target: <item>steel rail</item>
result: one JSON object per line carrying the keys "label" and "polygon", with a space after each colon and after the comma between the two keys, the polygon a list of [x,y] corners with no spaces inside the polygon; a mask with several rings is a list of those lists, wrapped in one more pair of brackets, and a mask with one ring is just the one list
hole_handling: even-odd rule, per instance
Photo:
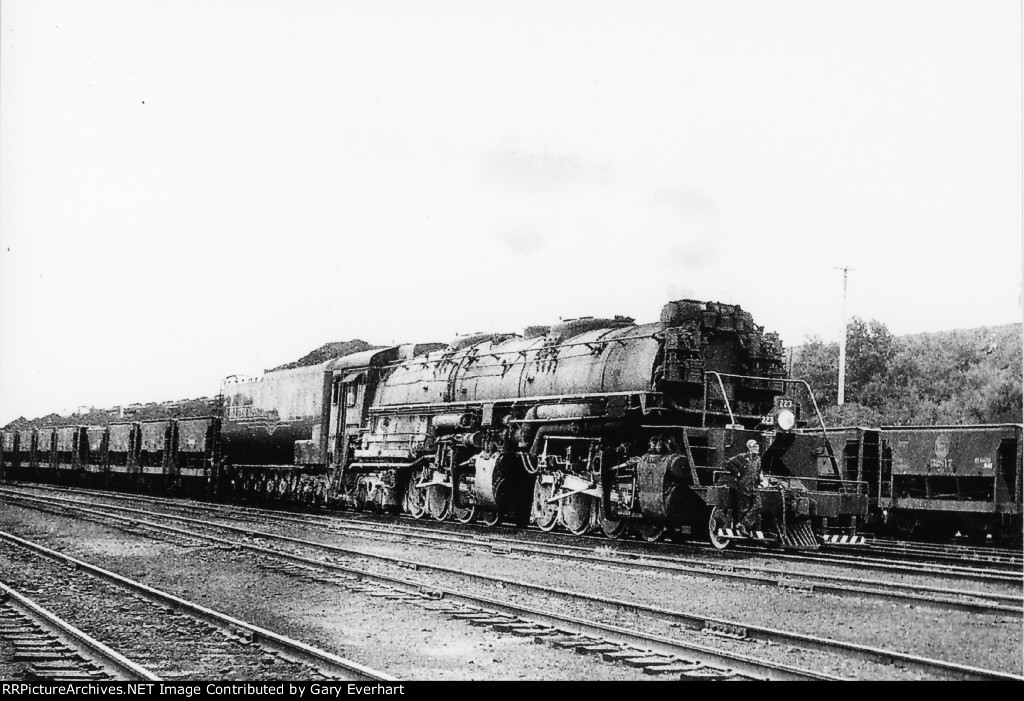
{"label": "steel rail", "polygon": [[781,554],[788,559],[808,561],[843,563],[858,566],[862,563],[866,566],[876,567],[880,569],[889,569],[894,571],[898,568],[908,572],[922,573],[922,566],[928,566],[928,573],[941,575],[948,574],[979,580],[987,580],[1020,581],[1024,572],[991,568],[976,568],[932,562],[914,564],[897,560],[882,558],[876,558],[868,559],[862,556],[855,556],[829,552],[820,555],[787,553]]}
{"label": "steel rail", "polygon": [[[552,594],[565,599],[612,606],[702,630],[728,630],[740,632],[744,638],[801,645],[806,648],[831,653],[842,652],[886,663],[896,661],[932,672],[939,670],[960,674],[966,679],[979,679],[1024,681],[1024,676],[945,661],[897,651],[795,632],[748,624],[688,612],[552,587],[531,584],[517,580],[406,559],[387,556],[355,548],[349,548],[230,525],[213,523],[186,517],[106,505],[101,505],[116,511],[139,513],[193,525],[223,530],[262,540],[289,543],[327,552],[376,560],[407,569],[439,572],[521,589],[533,593]],[[189,537],[207,538],[228,545],[261,553],[271,553],[265,546],[218,538],[135,518],[122,517],[87,507],[72,505],[63,507],[44,503],[44,507],[68,508],[108,518],[120,519]],[[398,581],[391,577],[332,563],[325,563],[278,551],[272,552],[276,556],[385,581]],[[32,501],[43,501],[28,497]]]}
{"label": "steel rail", "polygon": [[143,666],[127,658],[17,591],[5,583],[0,582],[0,603],[6,603],[20,611],[28,618],[39,622],[42,628],[55,632],[85,657],[102,666],[118,680],[125,681],[161,681],[161,678]]}
{"label": "steel rail", "polygon": [[[866,541],[865,547],[872,552],[925,560],[931,560],[961,564],[975,562],[991,565],[1014,567],[1021,567],[1023,561],[1019,554],[1008,551],[985,551],[962,546],[919,543],[908,543],[892,544],[875,539]],[[832,545],[832,549],[846,551],[847,547],[841,544]]]}
{"label": "steel rail", "polygon": [[334,654],[222,613],[122,576],[110,571],[0,530],[0,539],[62,563],[66,563],[145,597],[150,600],[183,612],[234,633],[243,632],[249,634],[263,646],[273,650],[286,659],[309,665],[329,675],[341,676],[348,680],[394,682],[396,678]]}

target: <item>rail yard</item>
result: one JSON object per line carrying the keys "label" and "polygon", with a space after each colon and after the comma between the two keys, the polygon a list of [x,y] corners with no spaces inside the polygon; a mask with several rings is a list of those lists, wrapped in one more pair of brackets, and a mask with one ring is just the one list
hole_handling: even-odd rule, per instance
{"label": "rail yard", "polygon": [[[760,552],[749,555],[681,545],[579,543],[568,536],[532,530],[482,533],[462,524],[426,525],[377,515],[285,513],[254,508],[89,491],[4,486],[1,554],[19,585],[66,592],[45,603],[79,615],[79,626],[90,625],[89,611],[119,611],[111,641],[134,630],[136,662],[162,678],[332,678],[324,668],[266,645],[268,630],[348,655],[364,678],[530,679],[567,677],[621,679],[692,677],[745,679],[1019,679],[1021,563],[963,556],[957,566],[946,561],[901,563],[889,554],[850,559],[817,554],[794,563]],[[171,589],[208,611],[221,611],[218,624],[168,605],[116,592],[105,575],[85,574],[85,561],[100,571],[114,569],[152,590]],[[181,645],[197,653],[191,667],[161,645]],[[56,557],[75,558],[78,583],[53,562]],[[103,597],[104,605],[82,606],[79,597]],[[61,577],[60,587],[39,586],[50,577]],[[129,616],[150,617],[136,624]]]}
{"label": "rail yard", "polygon": [[336,680],[379,682],[426,679],[791,680],[1023,680],[1024,566],[1021,555],[1021,426],[827,427],[808,384],[785,373],[781,344],[737,305],[680,300],[666,304],[656,323],[638,324],[626,317],[575,319],[514,334],[475,334],[450,341],[385,347],[351,344],[336,356],[274,369],[261,378],[232,377],[196,412],[169,405],[162,415],[134,419],[117,412],[8,426],[0,447],[0,674],[9,679]]}

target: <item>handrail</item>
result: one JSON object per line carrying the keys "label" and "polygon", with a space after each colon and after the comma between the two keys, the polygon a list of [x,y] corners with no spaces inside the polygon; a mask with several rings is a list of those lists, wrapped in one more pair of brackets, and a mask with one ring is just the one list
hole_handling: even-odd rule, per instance
{"label": "handrail", "polygon": [[[732,418],[732,412],[731,407],[722,382],[723,377],[752,380],[761,380],[771,382],[780,382],[784,384],[802,384],[806,389],[819,422],[827,453],[834,472],[837,478],[842,478],[831,442],[824,421],[809,383],[803,379],[793,378],[777,378],[741,375],[728,373],[720,373],[716,371],[706,371],[705,375],[714,375],[717,379],[722,390],[723,398]],[[705,408],[707,393],[707,382],[705,378]]]}

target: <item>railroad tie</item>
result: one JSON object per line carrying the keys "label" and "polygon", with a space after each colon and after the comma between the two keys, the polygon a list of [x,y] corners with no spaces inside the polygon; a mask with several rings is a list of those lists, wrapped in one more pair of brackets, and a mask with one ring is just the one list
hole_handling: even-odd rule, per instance
{"label": "railroad tie", "polygon": [[49,634],[41,632],[37,629],[21,629],[18,631],[12,632],[4,631],[0,631],[13,645],[45,643],[44,642],[56,641],[56,638]]}
{"label": "railroad tie", "polygon": [[50,642],[45,642],[22,644],[15,644],[15,649],[20,652],[34,652],[38,653],[55,652],[59,651],[64,647],[57,641],[48,641]]}
{"label": "railroad tie", "polygon": [[64,658],[57,658],[47,661],[41,661],[35,662],[31,665],[43,670],[61,670],[68,669],[84,671],[97,671],[101,668],[96,664],[77,655],[72,657]]}
{"label": "railroad tie", "polygon": [[733,680],[737,680],[741,678],[739,674],[732,670],[707,667],[708,668],[694,670],[689,672],[683,672],[680,676],[680,680],[685,681],[700,681],[717,680],[722,681]]}
{"label": "railroad tie", "polygon": [[25,624],[14,626],[0,626],[0,634],[2,634],[6,637],[14,635],[23,635],[40,634],[38,628]]}
{"label": "railroad tie", "polygon": [[654,664],[648,665],[643,668],[643,673],[653,675],[659,674],[693,672],[706,666],[700,662],[688,662],[680,660],[663,664]]}
{"label": "railroad tie", "polygon": [[73,660],[84,661],[84,658],[79,655],[61,647],[39,651],[16,649],[11,657],[15,661],[32,662],[36,661],[41,662],[49,662],[57,660]]}
{"label": "railroad tie", "polygon": [[494,617],[494,614],[484,612],[477,610],[469,610],[467,611],[455,611],[450,614],[450,617],[455,619],[462,620],[485,619]]}
{"label": "railroad tie", "polygon": [[599,643],[578,645],[574,648],[576,652],[582,654],[601,654],[611,652],[622,651],[622,646],[607,642],[597,642]]}
{"label": "railroad tie", "polygon": [[55,669],[41,668],[35,665],[31,665],[24,672],[25,679],[29,681],[51,681],[55,682],[98,681],[109,679],[108,675],[99,672],[72,668]]}
{"label": "railroad tie", "polygon": [[583,645],[594,645],[602,642],[598,639],[579,635],[570,634],[565,636],[556,636],[544,637],[543,641],[556,647],[566,649],[573,649]]}
{"label": "railroad tie", "polygon": [[459,608],[447,603],[441,603],[434,601],[424,602],[418,599],[420,607],[426,610],[448,613],[454,612],[460,610]]}
{"label": "railroad tie", "polygon": [[524,637],[535,636],[535,640],[540,638],[545,635],[556,634],[556,629],[538,624],[530,623],[525,623],[521,625],[512,625],[505,627],[506,631],[514,635]]}
{"label": "railroad tie", "polygon": [[502,632],[510,632],[514,629],[519,630],[526,629],[531,630],[535,633],[543,631],[543,627],[537,624],[521,619],[513,619],[505,623],[497,623],[492,626],[494,629]]}
{"label": "railroad tie", "polygon": [[633,667],[644,668],[655,665],[664,665],[669,664],[675,661],[673,658],[659,655],[650,655],[652,656],[631,657],[621,658],[619,661],[628,666]]}
{"label": "railroad tie", "polygon": [[510,624],[519,623],[516,619],[506,616],[498,614],[483,612],[471,612],[453,612],[448,614],[450,618],[467,622],[472,625],[480,626],[498,624]]}
{"label": "railroad tie", "polygon": [[638,658],[653,654],[648,651],[632,648],[620,648],[616,651],[602,652],[601,655],[603,660],[611,662],[619,661],[623,659],[632,658]]}
{"label": "railroad tie", "polygon": [[507,617],[497,616],[493,616],[488,618],[471,618],[465,619],[470,625],[479,626],[492,626],[496,624],[511,624],[516,622],[514,620]]}

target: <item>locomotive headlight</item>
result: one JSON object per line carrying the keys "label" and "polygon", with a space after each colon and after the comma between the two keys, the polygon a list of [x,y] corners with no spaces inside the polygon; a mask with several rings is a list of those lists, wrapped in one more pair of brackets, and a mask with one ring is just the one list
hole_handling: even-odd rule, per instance
{"label": "locomotive headlight", "polygon": [[791,430],[797,421],[795,415],[791,410],[785,409],[780,411],[779,411],[776,417],[776,422],[780,429],[786,431]]}

